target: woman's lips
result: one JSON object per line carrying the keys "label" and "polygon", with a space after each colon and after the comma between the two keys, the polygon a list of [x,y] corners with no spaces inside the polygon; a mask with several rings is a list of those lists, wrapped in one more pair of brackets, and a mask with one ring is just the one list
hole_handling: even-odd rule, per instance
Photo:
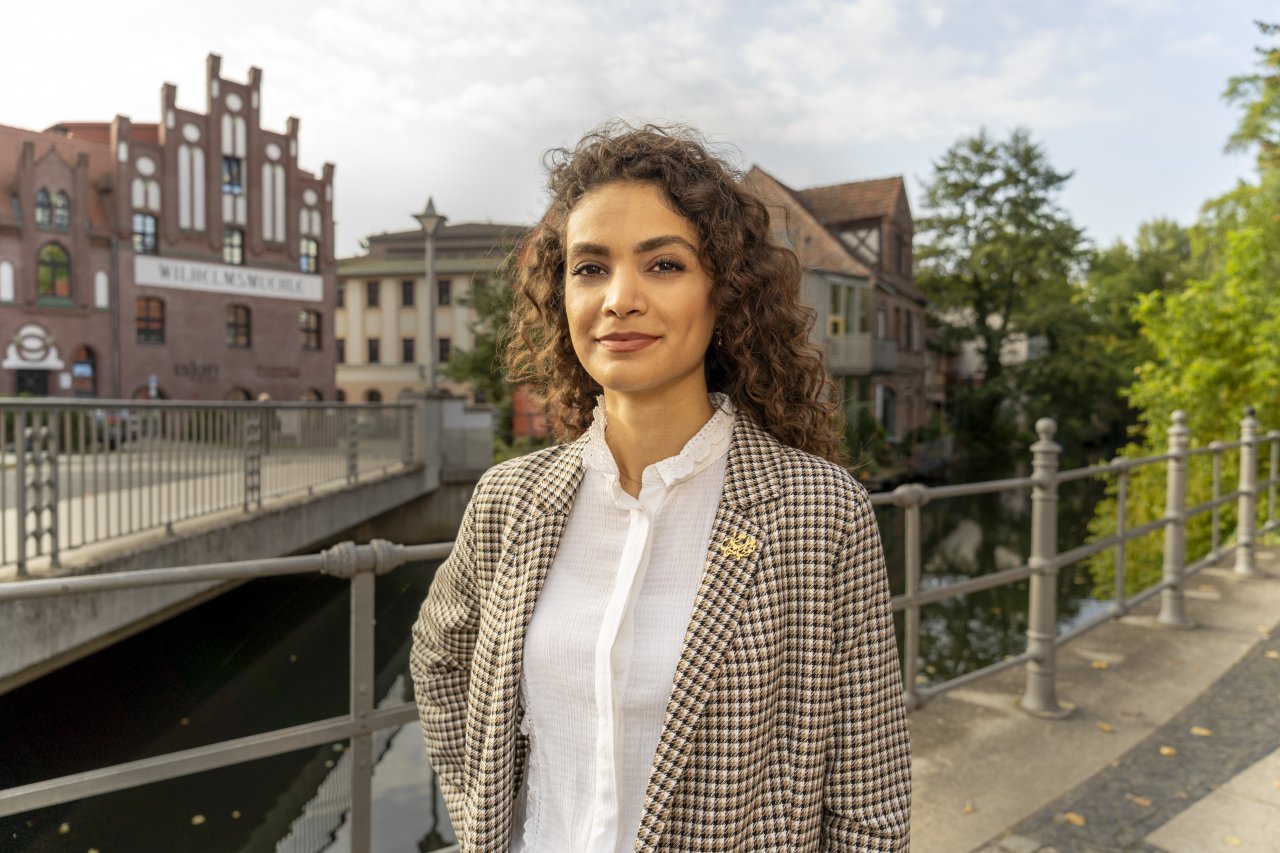
{"label": "woman's lips", "polygon": [[640,350],[657,341],[658,337],[636,334],[628,334],[624,335],[611,335],[597,339],[599,344],[603,349],[612,352],[631,352]]}

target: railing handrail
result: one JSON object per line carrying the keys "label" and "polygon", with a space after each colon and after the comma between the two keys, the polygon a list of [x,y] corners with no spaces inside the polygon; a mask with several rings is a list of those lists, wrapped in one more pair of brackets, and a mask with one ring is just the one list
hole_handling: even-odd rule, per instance
{"label": "railing handrail", "polygon": [[[1269,490],[1269,510],[1262,531],[1280,529],[1275,492],[1280,480],[1280,430],[1259,435],[1251,412],[1242,423],[1243,438],[1238,442],[1214,442],[1206,447],[1215,460],[1214,495],[1209,500],[1187,508],[1185,500],[1187,458],[1201,454],[1188,448],[1185,416],[1178,412],[1170,432],[1170,453],[1058,472],[1055,464],[1061,448],[1051,440],[1057,426],[1047,418],[1039,421],[1033,476],[941,487],[912,484],[872,496],[872,504],[900,506],[907,512],[907,592],[893,598],[893,609],[907,611],[906,691],[908,704],[915,707],[928,698],[1015,666],[1026,665],[1029,677],[1022,707],[1039,716],[1055,717],[1067,714],[1054,695],[1053,655],[1057,646],[1157,595],[1162,596],[1160,622],[1173,626],[1184,626],[1181,586],[1189,576],[1235,550],[1238,575],[1252,574],[1253,508],[1263,489]],[[373,578],[409,561],[442,559],[452,550],[452,542],[407,546],[377,540],[361,547],[347,541],[318,554],[115,573],[0,583],[0,602],[78,593],[133,589],[159,585],[321,572],[352,580],[351,712],[345,716],[0,791],[0,816],[277,754],[345,735],[352,742],[352,844],[357,853],[368,850],[371,801],[371,735],[374,730],[410,721],[415,713],[411,702],[376,710],[371,706]],[[920,591],[920,509],[931,499],[1026,489],[1033,489],[1032,551],[1025,565],[931,589]],[[938,684],[922,687],[915,684],[920,607],[938,600],[1028,578],[1032,581],[1028,648],[1024,653]],[[1119,475],[1118,528],[1115,535],[1057,554],[1055,541],[1057,484],[1110,473]],[[1109,548],[1117,548],[1117,598],[1105,612],[1058,636],[1054,585],[1061,567]],[[1217,509],[1234,498],[1242,506],[1235,545],[1211,551],[1188,566],[1182,537],[1188,517]],[[1127,529],[1125,495],[1129,476],[1136,468],[1168,461],[1169,497],[1164,516]],[[1164,578],[1136,595],[1122,597],[1123,543],[1164,529],[1166,536]],[[1232,494],[1220,495],[1218,474],[1222,455],[1235,448],[1241,451],[1240,485]],[[1261,481],[1257,476],[1258,447],[1270,445],[1270,475]]]}
{"label": "railing handrail", "polygon": [[127,572],[99,576],[83,575],[54,580],[31,580],[0,583],[0,600],[18,600],[54,595],[132,589],[155,585],[214,580],[231,581],[262,577],[318,572],[351,580],[351,646],[350,711],[344,715],[0,790],[0,816],[6,816],[320,745],[339,739],[349,739],[353,759],[350,763],[352,800],[350,812],[352,853],[367,853],[371,849],[372,767],[372,732],[406,724],[417,719],[416,704],[404,701],[384,708],[373,708],[373,678],[374,578],[410,562],[443,559],[452,549],[452,542],[407,546],[376,539],[365,546],[346,541],[317,554]]}
{"label": "railing handrail", "polygon": [[198,410],[217,409],[262,411],[271,409],[324,410],[332,409],[361,410],[411,409],[413,402],[390,401],[376,402],[263,400],[226,400],[222,401],[155,399],[68,398],[63,397],[0,397],[0,414],[7,410],[96,410],[127,409],[150,410]]}

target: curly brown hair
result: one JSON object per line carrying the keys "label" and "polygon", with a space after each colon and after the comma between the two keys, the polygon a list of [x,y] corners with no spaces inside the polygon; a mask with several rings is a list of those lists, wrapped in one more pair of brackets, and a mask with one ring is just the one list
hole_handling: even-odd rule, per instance
{"label": "curly brown hair", "polygon": [[712,306],[716,314],[716,332],[705,361],[707,389],[725,393],[741,411],[783,443],[844,465],[842,417],[819,349],[809,338],[815,312],[800,300],[801,269],[794,251],[773,240],[768,210],[760,199],[742,187],[739,173],[713,154],[700,134],[684,126],[631,125],[613,121],[585,135],[574,148],[553,149],[545,157],[551,201],[546,214],[512,255],[513,301],[505,359],[511,381],[529,383],[545,403],[556,438],[569,441],[588,428],[600,387],[579,362],[571,341],[565,306],[565,224],[576,203],[591,190],[616,181],[657,185],[675,211],[690,221],[700,237],[699,256],[713,280]]}

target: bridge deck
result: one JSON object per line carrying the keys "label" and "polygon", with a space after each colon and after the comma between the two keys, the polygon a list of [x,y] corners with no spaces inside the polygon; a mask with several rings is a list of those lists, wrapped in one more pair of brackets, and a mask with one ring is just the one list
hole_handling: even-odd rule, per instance
{"label": "bridge deck", "polygon": [[1020,671],[1003,674],[941,697],[911,716],[915,782],[912,850],[922,853],[1013,853],[1124,850],[1152,851],[1275,850],[1280,833],[1280,614],[1280,547],[1258,549],[1259,578],[1241,579],[1228,567],[1207,569],[1188,583],[1188,612],[1199,628],[1181,631],[1156,626],[1154,602],[1061,648],[1058,655],[1059,696],[1077,708],[1070,719],[1050,722],[1027,716],[1016,707],[1022,691]]}

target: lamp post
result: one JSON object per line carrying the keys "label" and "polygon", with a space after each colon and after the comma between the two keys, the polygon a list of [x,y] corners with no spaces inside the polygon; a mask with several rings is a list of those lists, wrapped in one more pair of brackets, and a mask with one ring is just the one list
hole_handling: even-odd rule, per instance
{"label": "lamp post", "polygon": [[413,215],[424,231],[426,251],[427,304],[424,308],[427,321],[427,351],[425,361],[419,360],[427,365],[427,373],[428,389],[433,392],[437,390],[437,346],[436,313],[437,304],[435,258],[435,240],[437,232],[448,218],[436,212],[433,199],[429,197],[424,211]]}

